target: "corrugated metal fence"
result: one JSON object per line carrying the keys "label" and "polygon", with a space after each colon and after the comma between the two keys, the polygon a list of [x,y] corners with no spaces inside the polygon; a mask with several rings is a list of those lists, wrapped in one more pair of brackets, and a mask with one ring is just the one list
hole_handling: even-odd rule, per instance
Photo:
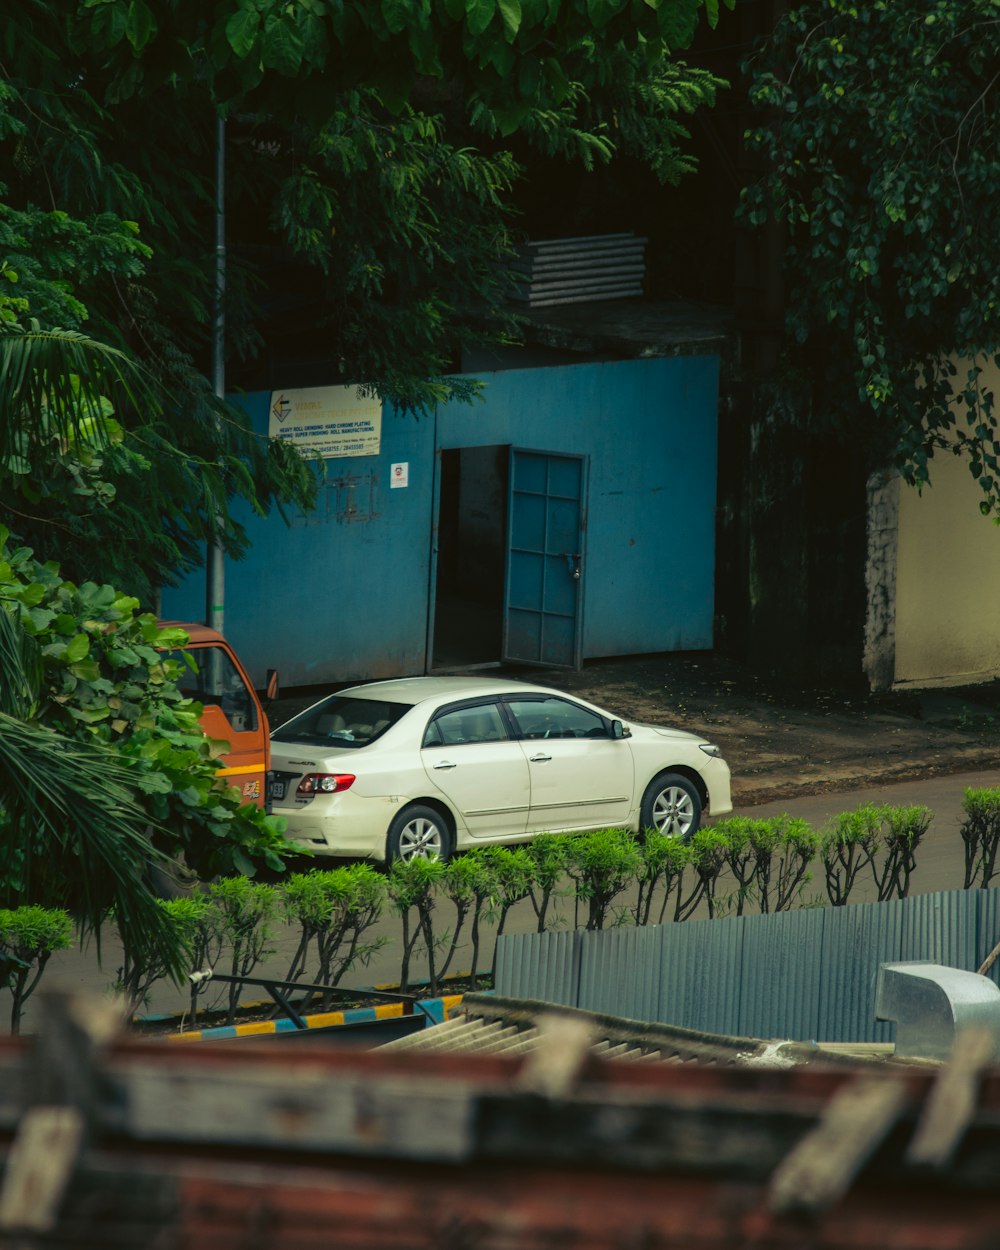
{"label": "corrugated metal fence", "polygon": [[[880,962],[919,959],[975,971],[1000,937],[1000,891],[971,890],[922,895],[896,901],[637,928],[501,936],[499,941],[495,989],[502,996],[550,1001],[617,1016],[725,1034],[821,1041],[892,1041],[892,1025],[874,1021],[874,987]],[[1000,973],[1000,960],[990,972],[995,981]]]}

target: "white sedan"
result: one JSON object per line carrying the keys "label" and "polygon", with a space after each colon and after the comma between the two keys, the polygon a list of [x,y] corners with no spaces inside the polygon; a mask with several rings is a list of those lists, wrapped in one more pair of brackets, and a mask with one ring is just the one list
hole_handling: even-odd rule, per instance
{"label": "white sedan", "polygon": [[538,833],[624,827],[635,831],[651,829],[686,839],[696,831],[705,811],[717,816],[731,811],[730,772],[717,747],[696,735],[669,728],[626,724],[606,711],[556,691],[518,682],[462,677],[417,677],[362,684],[324,698],[271,733],[271,810],[287,819],[286,837],[320,855],[391,861],[419,856],[447,859],[455,852],[490,843],[517,843]]}

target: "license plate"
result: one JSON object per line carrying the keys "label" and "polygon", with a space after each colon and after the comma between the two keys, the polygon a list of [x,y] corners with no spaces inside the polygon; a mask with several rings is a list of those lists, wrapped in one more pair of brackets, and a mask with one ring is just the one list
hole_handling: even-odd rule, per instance
{"label": "license plate", "polygon": [[285,795],[285,781],[273,781],[271,785],[271,795],[273,799],[283,799]]}

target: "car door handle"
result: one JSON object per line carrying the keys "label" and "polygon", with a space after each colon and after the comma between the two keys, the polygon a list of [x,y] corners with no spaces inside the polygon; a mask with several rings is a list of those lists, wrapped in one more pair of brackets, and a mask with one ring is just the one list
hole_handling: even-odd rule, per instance
{"label": "car door handle", "polygon": [[437,770],[447,770],[456,767],[455,763],[447,761],[441,761],[434,764],[433,768]]}
{"label": "car door handle", "polygon": [[539,753],[529,757],[529,762],[543,762],[550,761],[552,757],[547,754]]}

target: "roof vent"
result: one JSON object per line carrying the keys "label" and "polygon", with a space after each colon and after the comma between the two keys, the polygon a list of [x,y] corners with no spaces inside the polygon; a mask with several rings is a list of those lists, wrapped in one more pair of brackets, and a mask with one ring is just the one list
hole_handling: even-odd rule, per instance
{"label": "roof vent", "polygon": [[514,298],[533,308],[583,302],[642,297],[647,239],[631,232],[527,242],[522,248],[513,268],[523,276]]}
{"label": "roof vent", "polygon": [[994,1058],[1000,1059],[1000,989],[989,979],[977,973],[920,961],[881,963],[877,979],[875,1014],[877,1019],[896,1022],[895,1054],[899,1056],[944,1060],[951,1054],[957,1032],[969,1028],[988,1029],[995,1040]]}

